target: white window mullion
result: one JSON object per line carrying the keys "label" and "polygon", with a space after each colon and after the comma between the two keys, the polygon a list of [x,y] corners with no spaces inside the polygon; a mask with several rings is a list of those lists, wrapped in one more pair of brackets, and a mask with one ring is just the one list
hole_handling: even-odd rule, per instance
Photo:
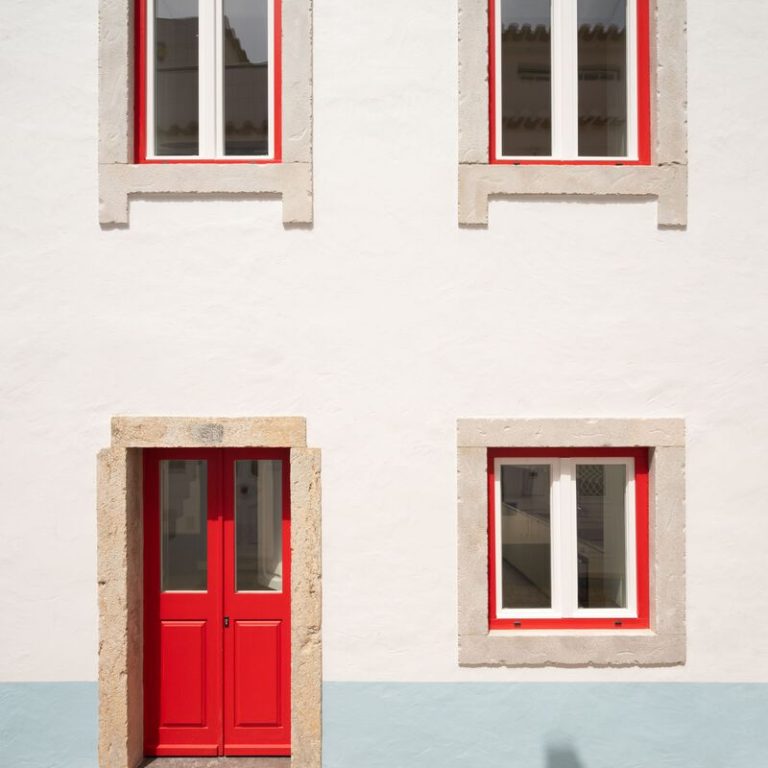
{"label": "white window mullion", "polygon": [[275,75],[277,64],[275,57],[275,5],[274,0],[269,0],[268,5],[268,117],[269,122],[268,141],[268,157],[273,159],[275,150],[275,122],[276,118],[275,111],[275,84],[276,80]]}
{"label": "white window mullion", "polygon": [[569,160],[578,158],[578,15],[577,0],[552,0],[552,98],[553,102],[552,127],[553,157]]}
{"label": "white window mullion", "polygon": [[638,140],[638,73],[637,4],[636,0],[627,0],[626,15],[627,69],[627,138],[626,157],[631,160],[637,160],[639,155]]}
{"label": "white window mullion", "polygon": [[550,476],[551,480],[550,499],[551,551],[550,549],[551,571],[552,609],[555,616],[562,616],[564,595],[562,587],[563,573],[563,552],[566,545],[563,526],[562,482],[561,471],[561,460],[553,459],[550,464]]}
{"label": "white window mullion", "polygon": [[216,97],[217,89],[216,78],[218,70],[217,63],[217,11],[219,0],[200,0],[199,7],[200,20],[199,27],[199,156],[205,158],[216,157]]}
{"label": "white window mullion", "polygon": [[225,153],[224,138],[224,40],[223,17],[223,0],[213,0],[215,12],[215,79],[214,83],[215,95],[215,157],[224,157]]}
{"label": "white window mullion", "polygon": [[153,157],[155,153],[155,64],[154,60],[155,42],[155,0],[147,0],[146,11],[146,45],[145,60],[146,82],[145,104],[146,114],[145,136],[147,157]]}
{"label": "white window mullion", "polygon": [[573,617],[578,607],[578,570],[575,465],[574,461],[569,459],[562,459],[560,463],[560,475],[561,491],[560,495],[563,541],[561,561],[563,598],[562,617]]}
{"label": "white window mullion", "polygon": [[637,592],[637,525],[636,520],[637,516],[635,482],[635,464],[634,459],[627,459],[627,480],[625,501],[626,551],[626,582],[627,610],[630,616],[637,616],[638,607]]}

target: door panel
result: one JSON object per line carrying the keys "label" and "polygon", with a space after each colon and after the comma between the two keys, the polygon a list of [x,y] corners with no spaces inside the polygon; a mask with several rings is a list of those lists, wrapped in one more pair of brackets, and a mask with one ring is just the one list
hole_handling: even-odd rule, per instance
{"label": "door panel", "polygon": [[204,449],[144,450],[144,505],[145,601],[144,634],[145,752],[149,755],[290,755],[290,487],[288,450],[244,449],[208,450]]}
{"label": "door panel", "polygon": [[224,754],[288,755],[290,750],[290,506],[289,455],[287,451],[238,450],[227,451],[224,469],[224,612],[230,619],[230,629],[225,630],[224,696]]}
{"label": "door panel", "polygon": [[[263,726],[277,726],[280,720],[280,622],[236,621],[234,625],[235,668],[234,727]],[[258,696],[254,695],[253,691],[259,691]]]}
{"label": "door panel", "polygon": [[150,755],[218,755],[221,729],[222,632],[221,613],[221,504],[220,491],[221,460],[216,451],[180,449],[144,452],[144,499],[145,607],[144,636],[145,752]]}
{"label": "door panel", "polygon": [[204,727],[206,722],[206,644],[207,621],[161,621],[160,642],[160,700],[159,723],[161,727],[178,726],[191,726]]}

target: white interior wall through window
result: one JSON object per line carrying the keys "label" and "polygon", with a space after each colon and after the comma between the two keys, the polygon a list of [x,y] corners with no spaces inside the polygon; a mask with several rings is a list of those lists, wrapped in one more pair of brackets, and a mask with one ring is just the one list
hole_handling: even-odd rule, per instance
{"label": "white interior wall through window", "polygon": [[[637,589],[635,467],[633,458],[515,458],[495,458],[494,465],[495,593],[497,618],[507,619],[598,618],[637,618]],[[623,501],[623,513],[611,521],[607,513],[601,521],[600,542],[591,542],[584,530],[584,520],[589,518],[589,499],[579,498],[578,473],[594,465],[606,477],[610,474],[609,467],[623,468],[619,498]],[[609,607],[590,607],[582,605],[583,591],[587,586],[585,574],[591,554],[600,564],[598,578],[604,582],[599,588],[612,592],[616,605]],[[510,496],[535,498],[538,492],[539,502],[530,504],[503,494],[502,481],[504,467],[517,468],[522,471],[522,484],[530,476],[530,486],[513,491]],[[548,592],[545,605],[527,600],[527,605],[505,606],[505,589],[518,590],[523,594],[539,583],[549,581],[541,592]],[[534,484],[540,481],[547,477],[546,510],[541,487],[536,492]],[[509,554],[504,548],[524,544],[513,557],[517,562],[509,563]],[[549,574],[539,573],[548,553]],[[610,565],[605,565],[609,558],[615,561]]]}
{"label": "white interior wall through window", "polygon": [[[637,62],[638,52],[637,29],[637,0],[603,0],[603,6],[612,2],[616,10],[624,9],[626,18],[626,127],[624,152],[598,155],[579,151],[579,83],[580,73],[579,50],[579,12],[589,18],[590,2],[600,3],[601,0],[537,0],[493,0],[495,23],[495,140],[497,158],[526,161],[551,160],[574,161],[578,160],[630,162],[638,160],[638,103]],[[514,16],[522,26],[534,27],[542,21],[542,8],[549,8],[550,37],[550,62],[551,152],[546,154],[515,154],[503,152],[502,132],[504,119],[502,97],[504,89],[502,59],[502,31],[505,17]],[[590,74],[596,78],[617,76],[608,66],[603,72],[594,71]],[[528,77],[543,76],[532,67]]]}
{"label": "white interior wall through window", "polygon": [[[146,0],[146,151],[148,159],[169,160],[209,159],[244,160],[269,160],[275,158],[275,0]],[[164,144],[157,140],[166,103],[159,104],[158,99],[182,98],[183,87],[161,89],[158,80],[160,74],[158,60],[175,56],[172,48],[189,47],[190,28],[194,28],[195,16],[197,21],[196,40],[196,62],[190,63],[193,53],[177,67],[171,62],[163,76],[170,74],[179,83],[186,69],[189,80],[197,80],[196,125],[187,116],[178,121],[170,120],[168,131],[176,135],[193,134],[192,139]],[[263,101],[266,93],[266,119],[261,143],[250,142],[246,133],[260,130],[263,123],[249,116]],[[170,23],[169,40],[161,40],[158,31],[158,15]],[[258,68],[267,74],[259,80],[259,88],[253,88],[247,79],[249,67],[252,78]],[[174,152],[173,146],[184,147],[183,151]]]}

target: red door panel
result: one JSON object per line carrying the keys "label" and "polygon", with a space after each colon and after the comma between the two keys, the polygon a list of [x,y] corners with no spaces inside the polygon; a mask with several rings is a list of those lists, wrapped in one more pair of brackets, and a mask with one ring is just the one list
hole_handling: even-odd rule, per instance
{"label": "red door panel", "polygon": [[290,755],[290,508],[289,451],[283,450],[246,449],[220,450],[175,449],[144,451],[144,506],[145,600],[144,637],[145,752],[150,755]]}
{"label": "red door panel", "polygon": [[180,449],[145,452],[144,463],[145,640],[144,647],[145,753],[151,755],[215,755],[220,752],[222,663],[221,586],[221,506],[220,487],[221,459],[216,451]]}
{"label": "red door panel", "polygon": [[290,755],[290,489],[288,451],[248,450],[227,450],[224,471],[224,612],[230,619],[229,628],[225,630],[224,693],[224,753],[231,755]]}
{"label": "red door panel", "polygon": [[258,726],[275,726],[280,724],[280,672],[279,668],[280,648],[280,622],[236,621],[234,625],[234,658],[235,680],[233,725],[238,728]]}
{"label": "red door panel", "polygon": [[206,726],[207,658],[206,636],[208,628],[205,621],[161,621],[160,640],[160,692],[159,727],[181,726],[202,727]]}

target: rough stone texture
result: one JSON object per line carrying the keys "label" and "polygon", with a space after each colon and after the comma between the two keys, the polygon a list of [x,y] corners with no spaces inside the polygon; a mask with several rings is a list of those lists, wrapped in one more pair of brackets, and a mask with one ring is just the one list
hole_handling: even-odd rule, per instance
{"label": "rough stone texture", "polygon": [[647,166],[571,166],[463,164],[459,166],[459,216],[461,225],[488,224],[488,198],[493,195],[586,195],[606,197],[615,196],[658,196],[658,220],[660,226],[681,226],[686,223],[687,175],[685,165]]}
{"label": "rough stone texture", "polygon": [[[292,756],[289,763],[295,768],[321,768],[321,540],[320,452],[306,447],[306,426],[304,418],[209,418],[115,417],[112,421],[112,447],[99,453],[97,495],[99,627],[99,768],[135,768],[143,762],[143,689],[142,684],[143,602],[142,499],[141,447],[287,447],[291,448],[292,648],[291,683]],[[152,764],[181,768],[156,759]],[[277,768],[266,762],[258,762],[259,768]],[[244,765],[233,760],[215,765]]]}
{"label": "rough stone texture", "polygon": [[306,447],[306,420],[301,417],[223,418],[202,419],[191,417],[141,417],[119,416],[113,418],[111,426],[113,446],[138,447]]}
{"label": "rough stone texture", "polygon": [[280,194],[283,198],[283,223],[312,223],[312,186],[311,165],[307,163],[253,164],[246,163],[232,164],[136,164],[116,163],[100,165],[100,220],[102,224],[128,224],[129,194],[151,195],[156,194]]}
{"label": "rough stone texture", "polygon": [[593,166],[489,165],[488,77],[488,35],[487,0],[459,0],[459,200],[458,217],[460,225],[488,225],[488,197],[495,195],[539,195],[650,196],[658,198],[658,226],[681,227],[687,225],[687,136],[686,3],[682,0],[652,0],[651,80],[652,94],[652,166]]}
{"label": "rough stone texture", "polygon": [[[679,419],[633,420],[606,419],[496,420],[467,419],[458,421],[458,599],[459,663],[463,666],[670,666],[686,663],[685,616],[685,524],[684,421]],[[487,451],[488,447],[518,447],[647,446],[651,449],[650,492],[651,630],[615,632],[605,630],[488,631]]]}
{"label": "rough stone texture", "polygon": [[481,0],[460,0],[459,5],[458,31],[459,37],[459,163],[487,164],[489,156],[488,100],[489,96],[488,69],[488,3]]}
{"label": "rough stone texture", "polygon": [[320,453],[317,449],[291,449],[291,534],[292,562],[291,626],[292,764],[295,768],[321,768],[321,682],[322,670],[321,639],[321,518]]}
{"label": "rough stone texture", "polygon": [[683,446],[685,441],[685,424],[683,419],[664,418],[658,419],[461,419],[457,421],[458,446],[491,447],[584,447]]}
{"label": "rough stone texture", "polygon": [[312,179],[312,0],[282,0],[282,120],[283,162],[263,164],[133,164],[134,71],[133,66],[134,47],[133,0],[99,0],[99,220],[102,225],[127,225],[129,218],[129,195],[176,194],[275,194],[283,196],[283,223],[288,224],[309,224],[313,219]]}
{"label": "rough stone texture", "polygon": [[138,451],[112,447],[99,453],[97,479],[99,636],[99,768],[122,768],[135,766],[143,757],[142,706],[142,586],[141,463]]}
{"label": "rough stone texture", "polygon": [[[293,46],[288,56],[284,48],[282,75],[283,145],[283,163],[299,163],[312,165],[312,45],[312,0],[282,0],[282,30],[284,44]],[[309,195],[309,221],[311,221],[311,182],[310,178]]]}

